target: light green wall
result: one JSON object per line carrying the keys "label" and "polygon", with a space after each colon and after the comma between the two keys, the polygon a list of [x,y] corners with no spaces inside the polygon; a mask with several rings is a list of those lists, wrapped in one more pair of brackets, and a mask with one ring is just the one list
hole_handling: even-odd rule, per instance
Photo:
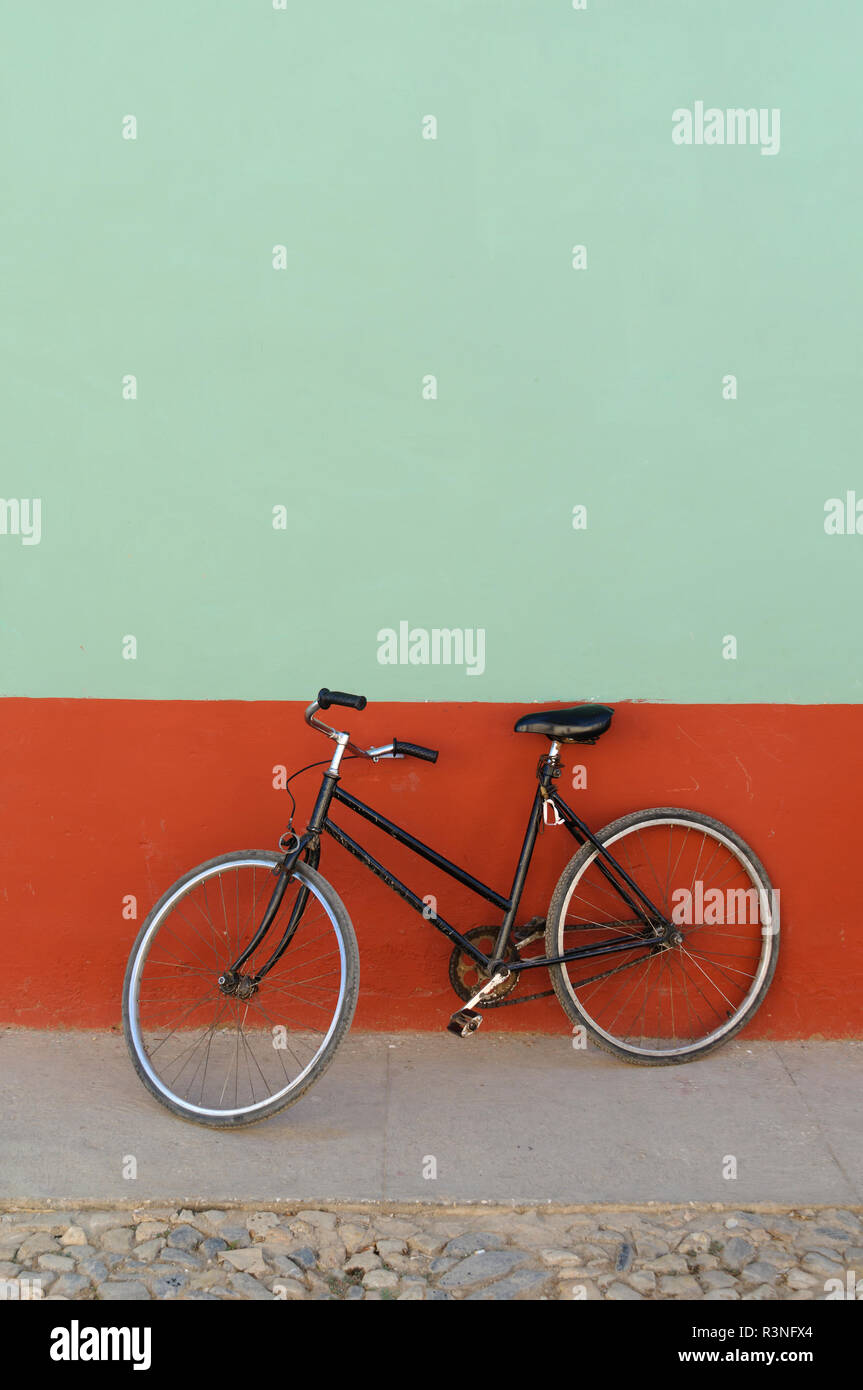
{"label": "light green wall", "polygon": [[[0,497],[42,499],[41,543],[0,534],[0,691],[27,696],[309,698],[321,682],[388,698],[846,701],[860,698],[859,602],[863,536],[824,534],[824,501],[863,489],[860,438],[861,4],[796,0],[590,0],[581,12],[568,0],[330,0],[273,10],[271,0],[86,0],[80,5],[9,0],[0,59],[0,380],[3,392]],[[485,671],[378,663],[377,631],[403,620],[415,627],[485,629]],[[672,111],[704,105],[781,109],[781,149],[673,144]],[[121,399],[124,374],[138,376],[138,400]],[[587,530],[572,530],[573,505],[588,506]],[[289,507],[288,530],[272,529],[275,504]],[[422,399],[424,375],[438,376],[438,400]],[[726,373],[738,376],[738,400],[721,397]],[[571,268],[573,245],[587,245],[587,269]],[[274,245],[288,247],[288,269],[272,269]],[[426,115],[438,118],[438,140],[421,138]],[[137,117],[138,139],[122,139],[124,116]],[[123,659],[124,636],[137,637],[137,660]],[[738,638],[737,660],[722,657],[726,635]]]}

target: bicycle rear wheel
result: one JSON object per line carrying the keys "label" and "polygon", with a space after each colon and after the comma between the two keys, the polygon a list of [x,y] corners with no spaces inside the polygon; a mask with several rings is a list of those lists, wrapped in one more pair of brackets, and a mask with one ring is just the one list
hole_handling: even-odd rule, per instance
{"label": "bicycle rear wheel", "polygon": [[142,1082],[156,1099],[182,1118],[211,1127],[235,1127],[260,1121],[298,1100],[325,1071],[353,1018],[359,983],[359,957],[355,935],[345,907],[329,884],[307,865],[298,862],[272,926],[240,973],[252,977],[278,946],[300,892],[306,893],[305,905],[288,948],[248,998],[224,993],[218,980],[254,937],[276,884],[273,868],[282,860],[276,852],[248,851],[220,856],[193,869],[168,890],[145,920],[130,956],[123,989],[124,1030],[131,1057]]}
{"label": "bicycle rear wheel", "polygon": [[570,1020],[582,1026],[597,1045],[632,1063],[655,1065],[682,1063],[707,1054],[737,1033],[761,1005],[774,974],[779,950],[778,902],[762,864],[734,831],[701,813],[666,807],[632,813],[603,828],[596,836],[660,912],[675,924],[675,941],[635,944],[646,928],[601,872],[599,852],[588,842],[569,862],[554,892],[547,919],[546,946],[548,956],[603,942],[632,940],[634,945],[613,954],[587,957],[548,968],[555,991]]}

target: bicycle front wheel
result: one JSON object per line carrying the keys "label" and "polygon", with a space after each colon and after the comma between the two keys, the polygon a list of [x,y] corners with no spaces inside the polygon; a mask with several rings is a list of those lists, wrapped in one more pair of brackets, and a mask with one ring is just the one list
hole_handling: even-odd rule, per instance
{"label": "bicycle front wheel", "polygon": [[[220,856],[192,870],[169,889],[145,920],[128,961],[123,994],[124,1031],[131,1058],[143,1083],[155,1098],[180,1117],[211,1127],[237,1127],[264,1119],[298,1100],[324,1072],[353,1019],[359,983],[359,957],[355,935],[345,907],[330,885],[310,866],[298,862],[269,932],[242,968],[242,993],[226,993],[219,980],[254,938],[276,883],[273,871],[282,858],[274,852],[248,851]],[[280,944],[295,906],[299,919],[286,950],[255,989],[249,981]]]}
{"label": "bicycle front wheel", "polygon": [[735,832],[704,814],[668,807],[632,813],[605,827],[596,837],[660,912],[675,925],[673,940],[651,942],[649,929],[602,872],[603,858],[591,843],[584,845],[566,867],[552,898],[546,928],[547,955],[556,956],[577,948],[620,943],[623,949],[549,967],[554,990],[566,1013],[598,1045],[633,1064],[679,1064],[703,1056],[736,1034],[761,1005],[775,971],[779,945],[778,899],[757,856]]}

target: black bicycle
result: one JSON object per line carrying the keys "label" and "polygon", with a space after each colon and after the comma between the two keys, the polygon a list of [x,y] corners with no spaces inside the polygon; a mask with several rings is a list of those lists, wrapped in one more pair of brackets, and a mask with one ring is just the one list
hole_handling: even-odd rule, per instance
{"label": "black bicycle", "polygon": [[[322,835],[326,833],[369,868],[454,944],[449,976],[462,1003],[447,1027],[465,1037],[483,1022],[475,1006],[501,1007],[524,1001],[514,994],[525,970],[548,969],[556,998],[582,1037],[634,1064],[675,1064],[702,1057],[737,1033],[759,1008],[774,975],[779,945],[778,899],[758,858],[735,832],[703,814],[669,807],[632,812],[594,834],[562,799],[555,785],[562,772],[560,746],[593,743],[610,728],[613,710],[598,704],[524,715],[514,730],[546,736],[552,743],[537,764],[537,786],[510,893],[500,894],[343,789],[339,769],[345,754],[374,760],[410,757],[435,763],[438,751],[400,741],[363,749],[315,716],[333,705],[363,711],[366,698],[323,689],[305,713],[306,722],[336,742],[304,834],[288,831],[275,851],[246,851],[216,857],[185,874],[156,904],[141,928],[129,959],[123,991],[124,1030],[134,1065],[151,1094],[182,1118],[214,1127],[235,1127],[263,1119],[298,1100],[325,1071],[353,1019],[359,984],[359,956],[353,925],[339,896],[318,872]],[[459,932],[330,819],[333,802],[348,808],[472,891],[504,915],[500,925]],[[580,846],[559,878],[546,918],[515,926],[523,889],[542,821],[564,826]],[[540,955],[529,950],[544,939]]]}

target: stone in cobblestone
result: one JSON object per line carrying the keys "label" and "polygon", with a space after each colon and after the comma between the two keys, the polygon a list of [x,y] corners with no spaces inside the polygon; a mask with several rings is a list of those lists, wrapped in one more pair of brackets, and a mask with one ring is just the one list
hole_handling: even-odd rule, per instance
{"label": "stone in cobblestone", "polygon": [[690,1269],[694,1270],[698,1272],[718,1269],[719,1265],[719,1259],[715,1256],[703,1253],[690,1257],[689,1261]]}
{"label": "stone in cobblestone", "polygon": [[686,1275],[688,1271],[687,1261],[681,1256],[676,1254],[667,1254],[654,1259],[641,1262],[642,1268],[660,1275]]}
{"label": "stone in cobblestone", "polygon": [[338,1233],[345,1246],[346,1250],[349,1255],[373,1244],[373,1239],[368,1226],[351,1222],[339,1223]]}
{"label": "stone in cobblestone", "polygon": [[849,1234],[848,1229],[823,1225],[817,1225],[812,1233],[819,1244],[830,1247],[844,1248],[848,1242]]}
{"label": "stone in cobblestone", "polygon": [[293,1245],[288,1253],[290,1258],[303,1269],[308,1269],[312,1268],[316,1265],[317,1259],[315,1252],[311,1247]]}
{"label": "stone in cobblestone", "polygon": [[159,1257],[162,1263],[171,1265],[187,1271],[204,1268],[206,1262],[197,1252],[185,1250],[173,1247],[165,1246],[161,1251]]}
{"label": "stone in cobblestone", "polygon": [[466,1301],[511,1301],[538,1297],[541,1289],[548,1284],[551,1272],[525,1269],[515,1271],[510,1275],[468,1295]]}
{"label": "stone in cobblestone", "polygon": [[493,1249],[480,1253],[476,1253],[460,1261],[455,1267],[443,1274],[439,1282],[442,1288],[466,1288],[510,1273],[513,1269],[527,1261],[531,1257],[525,1250]]}
{"label": "stone in cobblestone", "polygon": [[412,1287],[397,1296],[397,1301],[424,1301],[425,1297],[425,1290],[421,1288]]}
{"label": "stone in cobblestone", "polygon": [[133,1259],[125,1260],[111,1272],[111,1278],[115,1280],[127,1281],[141,1279],[152,1275],[153,1267]]}
{"label": "stone in cobblestone", "polygon": [[247,1227],[253,1238],[264,1236],[270,1230],[279,1227],[280,1218],[274,1213],[270,1211],[255,1212],[248,1220]]}
{"label": "stone in cobblestone", "polygon": [[642,1301],[642,1294],[630,1286],[619,1281],[614,1281],[608,1287],[605,1292],[606,1299],[613,1301]]}
{"label": "stone in cobblestone", "polygon": [[676,1246],[677,1252],[684,1255],[695,1255],[707,1252],[711,1242],[711,1238],[709,1234],[703,1231],[693,1231],[686,1234]]}
{"label": "stone in cobblestone", "polygon": [[745,1285],[759,1285],[765,1283],[771,1284],[775,1281],[778,1272],[775,1266],[756,1260],[747,1265],[740,1273],[740,1278]]}
{"label": "stone in cobblestone", "polygon": [[[286,1255],[298,1248],[299,1243],[297,1237],[288,1230],[277,1229],[267,1233],[261,1242],[255,1242],[255,1248],[262,1249],[266,1255]],[[312,1263],[316,1263],[317,1259],[315,1252],[311,1250]]]}
{"label": "stone in cobblestone", "polygon": [[625,1273],[633,1267],[635,1252],[634,1245],[629,1241],[624,1241],[620,1246],[617,1252],[615,1260],[615,1270],[619,1273]]}
{"label": "stone in cobblestone", "polygon": [[602,1247],[588,1243],[579,1243],[573,1246],[572,1254],[582,1263],[586,1264],[592,1261],[598,1261],[605,1265],[610,1264],[610,1252]]}
{"label": "stone in cobblestone", "polygon": [[268,1266],[261,1252],[258,1248],[237,1250],[227,1250],[220,1252],[218,1257],[224,1264],[229,1265],[235,1270],[253,1275],[264,1274],[268,1272]]}
{"label": "stone in cobblestone", "polygon": [[13,1278],[19,1274],[22,1266],[13,1261],[7,1260],[0,1260],[0,1278],[6,1279]]}
{"label": "stone in cobblestone", "polygon": [[810,1289],[816,1286],[820,1281],[813,1275],[798,1267],[794,1267],[789,1270],[785,1276],[786,1285],[793,1290],[797,1291]]}
{"label": "stone in cobblestone", "polygon": [[79,1262],[78,1268],[80,1272],[86,1275],[88,1280],[94,1284],[98,1284],[107,1278],[108,1270],[104,1262],[94,1257],[90,1257]]}
{"label": "stone in cobblestone", "polygon": [[[80,1224],[91,1239],[97,1238],[107,1231],[123,1226],[123,1214],[116,1211],[88,1211],[80,1213],[76,1222],[74,1216],[69,1224]],[[131,1225],[132,1218],[128,1218]]]}
{"label": "stone in cobblestone", "polygon": [[213,1237],[211,1236],[202,1241],[198,1249],[198,1253],[208,1260],[213,1258],[221,1251],[227,1249],[227,1243],[220,1237]]}
{"label": "stone in cobblestone", "polygon": [[721,1255],[722,1262],[725,1267],[735,1273],[740,1272],[747,1262],[755,1258],[756,1250],[752,1243],[740,1236],[734,1236],[723,1244]]}
{"label": "stone in cobblestone", "polygon": [[245,1227],[237,1224],[225,1224],[219,1229],[219,1234],[228,1246],[235,1248],[246,1248],[251,1247],[252,1241]]}
{"label": "stone in cobblestone", "polygon": [[46,1233],[35,1233],[23,1240],[17,1251],[17,1257],[20,1262],[25,1263],[39,1255],[49,1253],[62,1253],[62,1248],[58,1240]]}
{"label": "stone in cobblestone", "polygon": [[856,1214],[846,1209],[826,1208],[819,1213],[819,1219],[826,1225],[839,1225],[852,1232],[860,1230],[863,1225],[860,1214]]}
{"label": "stone in cobblestone", "polygon": [[580,1263],[573,1251],[564,1249],[540,1249],[537,1253],[543,1264],[554,1267],[568,1267]]}
{"label": "stone in cobblestone", "polygon": [[40,1269],[52,1271],[56,1273],[64,1273],[73,1271],[75,1267],[75,1261],[71,1258],[67,1256],[52,1254],[49,1253],[38,1257],[37,1264]]}
{"label": "stone in cobblestone", "polygon": [[4,1228],[7,1223],[16,1228],[35,1233],[41,1233],[59,1236],[72,1224],[76,1222],[76,1215],[72,1212],[52,1212],[18,1212],[6,1213],[4,1220]]}
{"label": "stone in cobblestone", "polygon": [[132,1229],[127,1227],[118,1227],[101,1232],[100,1241],[101,1249],[114,1253],[126,1253],[132,1248],[134,1233]]}
{"label": "stone in cobblestone", "polygon": [[363,1286],[367,1289],[376,1290],[395,1289],[399,1283],[398,1277],[394,1272],[382,1268],[368,1271],[363,1277]]}
{"label": "stone in cobblestone", "polygon": [[808,1272],[827,1278],[838,1277],[844,1277],[844,1266],[835,1259],[822,1250],[809,1250],[800,1261],[801,1267]]}
{"label": "stone in cobblestone", "polygon": [[651,1271],[640,1271],[632,1271],[626,1275],[626,1280],[628,1284],[640,1293],[645,1294],[651,1293],[655,1290],[656,1282],[656,1275]]}
{"label": "stone in cobblestone", "polygon": [[88,1244],[87,1236],[83,1228],[78,1225],[70,1225],[60,1237],[60,1242],[62,1246],[83,1246]]}
{"label": "stone in cobblestone", "polygon": [[221,1301],[217,1295],[200,1290],[194,1290],[190,1292],[184,1293],[183,1297],[184,1301]]}
{"label": "stone in cobblestone", "polygon": [[393,1255],[405,1255],[407,1252],[407,1244],[403,1239],[391,1238],[387,1238],[376,1243],[376,1248],[379,1255],[385,1259]]}
{"label": "stone in cobblestone", "polygon": [[401,1278],[400,1287],[405,1291],[415,1288],[425,1289],[428,1283],[424,1277],[416,1275],[411,1275]]}
{"label": "stone in cobblestone", "polygon": [[428,1262],[425,1258],[418,1256],[400,1256],[392,1255],[387,1258],[387,1266],[398,1272],[402,1277],[423,1276],[427,1273]]}
{"label": "stone in cobblestone", "polygon": [[303,1270],[288,1258],[281,1256],[276,1256],[271,1261],[273,1265],[276,1275],[281,1277],[282,1279],[287,1278],[295,1279],[302,1282],[304,1275]]}
{"label": "stone in cobblestone", "polygon": [[337,1225],[337,1215],[332,1212],[309,1210],[302,1210],[297,1213],[297,1220],[318,1229],[335,1230]]}
{"label": "stone in cobblestone", "polygon": [[0,1262],[13,1261],[17,1252],[21,1241],[14,1241],[16,1242],[0,1244]]}
{"label": "stone in cobblestone", "polygon": [[491,1232],[474,1231],[466,1232],[449,1241],[442,1252],[444,1256],[457,1255],[469,1255],[480,1251],[501,1249],[506,1247],[507,1243],[504,1238]]}
{"label": "stone in cobblestone", "polygon": [[144,1207],[137,1208],[130,1213],[132,1224],[137,1225],[145,1221],[152,1220],[160,1223],[166,1228],[172,1222],[179,1220],[179,1216],[176,1208],[162,1206],[148,1205]]}
{"label": "stone in cobblestone", "polygon": [[759,1246],[758,1257],[760,1261],[772,1264],[779,1268],[787,1268],[796,1256],[786,1247],[771,1241]]}
{"label": "stone in cobblestone", "polygon": [[439,1256],[430,1261],[429,1267],[430,1273],[435,1275],[445,1273],[450,1270],[459,1263],[459,1257],[455,1256]]}
{"label": "stone in cobblestone", "polygon": [[734,1277],[729,1273],[725,1271],[717,1269],[709,1269],[700,1273],[700,1281],[706,1289],[713,1289],[734,1287],[735,1283]]}
{"label": "stone in cobblestone", "polygon": [[406,1239],[415,1232],[417,1222],[398,1217],[383,1215],[376,1218],[374,1225],[376,1237],[380,1239],[397,1238]]}
{"label": "stone in cobblestone", "polygon": [[420,1231],[415,1235],[407,1238],[408,1248],[418,1254],[432,1257],[437,1255],[443,1248],[446,1242],[443,1237],[430,1231]]}
{"label": "stone in cobblestone", "polygon": [[347,1258],[343,1267],[346,1272],[357,1270],[366,1273],[381,1266],[382,1262],[375,1250],[368,1249],[354,1254]]}
{"label": "stone in cobblestone", "polygon": [[187,1251],[193,1251],[201,1244],[202,1234],[191,1225],[180,1225],[173,1229],[167,1239],[167,1245]]}
{"label": "stone in cobblestone", "polygon": [[363,1289],[358,1285],[353,1285],[348,1287],[345,1297],[347,1301],[357,1301],[363,1299]]}
{"label": "stone in cobblestone", "polygon": [[641,1261],[656,1260],[670,1253],[670,1248],[668,1243],[651,1235],[636,1235],[635,1240],[637,1255]]}
{"label": "stone in cobblestone", "polygon": [[846,1246],[844,1251],[845,1261],[848,1265],[859,1269],[863,1269],[863,1247],[855,1246]]}
{"label": "stone in cobblestone", "polygon": [[245,1272],[235,1274],[230,1277],[230,1286],[245,1299],[259,1301],[272,1300],[273,1296],[269,1289],[250,1274]]}
{"label": "stone in cobblestone", "polygon": [[142,1243],[135,1247],[134,1254],[136,1259],[145,1263],[151,1261],[157,1257],[164,1247],[164,1240],[159,1237]]}
{"label": "stone in cobblestone", "polygon": [[665,1274],[660,1276],[659,1285],[659,1293],[665,1296],[692,1299],[701,1298],[702,1290],[696,1279],[688,1275]]}
{"label": "stone in cobblestone", "polygon": [[611,1232],[616,1233],[618,1237],[622,1236],[628,1238],[632,1229],[632,1217],[624,1214],[612,1214],[603,1217],[597,1223],[597,1227],[600,1232]]}
{"label": "stone in cobblestone", "polygon": [[155,1297],[159,1299],[174,1297],[189,1283],[189,1276],[178,1272],[178,1273],[162,1277],[154,1281],[152,1287]]}
{"label": "stone in cobblestone", "polygon": [[[151,1296],[145,1285],[139,1281],[115,1281],[107,1280],[98,1289],[98,1297],[104,1301],[142,1301],[149,1300]],[[76,1276],[65,1276],[68,1278]]]}
{"label": "stone in cobblestone", "polygon": [[743,1294],[742,1297],[743,1301],[775,1300],[777,1296],[776,1289],[771,1285],[767,1283],[763,1283]]}
{"label": "stone in cobblestone", "polygon": [[217,1285],[224,1284],[230,1271],[219,1267],[215,1267],[188,1276],[188,1287],[194,1289],[210,1289]]}
{"label": "stone in cobblestone", "polygon": [[727,1229],[740,1228],[744,1228],[748,1229],[761,1226],[762,1222],[760,1216],[750,1212],[740,1211],[735,1211],[730,1213],[726,1213],[723,1220],[723,1224]]}
{"label": "stone in cobblestone", "polygon": [[135,1231],[135,1240],[137,1244],[146,1243],[155,1238],[166,1236],[169,1228],[167,1223],[147,1220],[137,1224]]}
{"label": "stone in cobblestone", "polygon": [[767,1214],[762,1217],[763,1228],[772,1236],[794,1236],[797,1232],[799,1223],[786,1216],[777,1214]]}
{"label": "stone in cobblestone", "polygon": [[342,1241],[335,1239],[329,1240],[322,1242],[318,1254],[318,1264],[320,1268],[327,1270],[340,1270],[346,1258],[346,1250]]}
{"label": "stone in cobblestone", "polygon": [[740,1296],[736,1289],[723,1287],[709,1290],[704,1295],[704,1301],[738,1301]]}
{"label": "stone in cobblestone", "polygon": [[218,1209],[208,1209],[201,1212],[196,1212],[193,1224],[207,1234],[214,1235],[221,1234],[220,1227],[233,1216],[233,1213]]}

